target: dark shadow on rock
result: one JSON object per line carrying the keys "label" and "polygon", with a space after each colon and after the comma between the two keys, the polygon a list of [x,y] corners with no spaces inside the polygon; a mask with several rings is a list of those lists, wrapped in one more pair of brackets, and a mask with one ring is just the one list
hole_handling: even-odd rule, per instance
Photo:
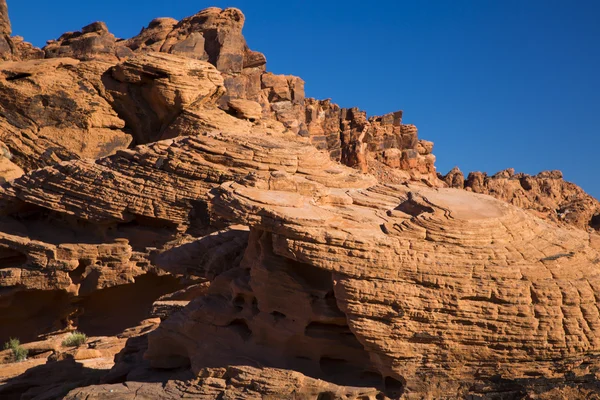
{"label": "dark shadow on rock", "polygon": [[162,295],[178,291],[184,287],[178,278],[171,276],[159,276],[152,274],[147,274],[136,278],[135,284],[123,285],[96,291],[84,298],[77,304],[81,310],[81,315],[78,319],[78,329],[90,336],[115,336],[127,329],[133,327],[150,316],[152,305]]}
{"label": "dark shadow on rock", "polygon": [[103,376],[108,372],[108,370],[87,368],[83,364],[76,362],[74,359],[70,358],[62,361],[49,362],[43,365],[34,367],[19,376],[8,380],[4,385],[0,386],[0,399],[7,400],[20,400],[23,398],[37,398],[37,396],[46,400],[63,398],[68,392],[74,388],[98,384]]}
{"label": "dark shadow on rock", "polygon": [[211,280],[222,273],[238,266],[247,246],[249,234],[248,230],[232,229],[214,233],[189,243],[174,247],[154,257],[153,262],[160,268],[172,274],[190,275]]}

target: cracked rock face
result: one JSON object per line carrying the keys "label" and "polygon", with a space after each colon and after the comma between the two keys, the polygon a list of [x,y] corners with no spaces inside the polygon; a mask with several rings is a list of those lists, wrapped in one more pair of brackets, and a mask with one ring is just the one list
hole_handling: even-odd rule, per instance
{"label": "cracked rock face", "polygon": [[[0,60],[0,106],[0,343],[17,335],[33,351],[26,363],[10,363],[11,351],[0,352],[0,398],[134,399],[139,398],[374,400],[408,398],[457,399],[588,398],[599,389],[600,275],[600,209],[597,201],[554,171],[531,176],[507,170],[490,177],[483,173],[436,175],[433,143],[419,138],[416,126],[403,123],[401,111],[371,118],[357,108],[343,109],[329,100],[306,99],[302,78],[266,72],[266,56],[250,50],[241,32],[245,18],[239,9],[209,8],[180,21],[158,17],[132,39],[119,40],[100,21],[51,41],[42,51],[11,35],[5,0],[0,0]],[[96,338],[80,348],[65,350],[58,338],[76,329]]]}
{"label": "cracked rock face", "polygon": [[97,74],[109,66],[101,63],[84,64],[72,59],[36,60],[24,62],[0,64],[0,139],[7,147],[12,155],[12,161],[27,171],[66,160],[82,158],[98,158],[112,154],[118,149],[126,148],[131,141],[131,136],[124,132],[125,123],[102,95],[97,86]]}
{"label": "cracked rock face", "polygon": [[[340,367],[358,367],[379,374],[384,382],[391,377],[406,394],[432,391],[432,383],[461,394],[472,381],[489,379],[499,373],[512,379],[569,379],[570,374],[586,374],[590,371],[572,366],[570,359],[579,359],[596,367],[595,354],[600,344],[597,334],[600,321],[596,300],[600,286],[598,236],[577,230],[558,228],[517,208],[485,196],[452,189],[432,189],[415,186],[402,187],[380,186],[347,190],[321,188],[320,194],[287,189],[273,190],[267,180],[222,184],[212,203],[218,214],[251,227],[251,239],[241,270],[222,278],[232,283],[214,284],[212,289],[220,295],[218,302],[209,295],[191,304],[179,317],[169,320],[151,338],[148,356],[160,365],[162,343],[170,342],[171,354],[179,353],[181,363],[188,359],[194,369],[207,352],[219,352],[208,359],[245,355],[259,364],[277,366],[305,362],[306,374],[319,367],[324,374],[331,359]],[[337,353],[335,346],[317,344],[338,333],[345,325],[349,336],[368,359],[360,361],[346,348]],[[292,287],[303,284],[302,273],[310,275],[326,290],[332,287],[333,310],[319,305],[319,299],[328,296]],[[210,332],[224,338],[227,348],[208,349],[191,340]],[[293,293],[308,295],[305,306],[295,307],[302,302]],[[298,186],[304,179],[295,175],[288,180]],[[323,191],[336,200],[323,202]],[[305,327],[294,334],[294,323]],[[272,351],[267,354],[262,347],[268,344]],[[295,348],[304,355],[292,353]],[[314,338],[312,332],[322,332]]]}

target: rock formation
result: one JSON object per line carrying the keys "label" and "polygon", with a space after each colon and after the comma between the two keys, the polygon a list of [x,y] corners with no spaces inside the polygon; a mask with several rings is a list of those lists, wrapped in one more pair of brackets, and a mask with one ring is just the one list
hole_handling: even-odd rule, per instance
{"label": "rock formation", "polygon": [[487,194],[525,209],[542,218],[557,222],[575,226],[581,229],[587,229],[600,230],[600,202],[586,193],[577,185],[563,180],[563,174],[559,171],[545,171],[533,176],[522,173],[516,173],[512,168],[499,172],[492,176],[479,172],[473,172],[469,174],[466,181],[463,174],[457,167],[444,176],[439,176],[448,186],[467,190],[477,193]]}
{"label": "rock formation", "polygon": [[[250,49],[243,36],[244,16],[240,10],[209,8],[185,19],[157,18],[132,39],[117,39],[101,21],[65,34],[38,50],[11,35],[5,0],[0,0],[0,63],[0,343],[18,336],[30,358],[17,364],[10,349],[0,352],[0,399],[176,399],[348,399],[363,400],[435,398],[588,398],[599,394],[600,306],[600,204],[554,171],[531,176],[507,170],[492,176],[472,172],[467,178],[456,168],[445,176],[436,174],[432,142],[419,139],[416,126],[402,123],[402,111],[371,118],[357,108],[343,109],[330,101],[306,98],[301,78],[267,72],[265,55]],[[71,348],[62,342],[76,328],[89,336],[87,343]]]}
{"label": "rock formation", "polygon": [[24,41],[21,37],[17,36],[11,37],[12,30],[9,18],[6,0],[0,0],[0,61],[7,60],[25,60],[43,58],[43,52],[39,49]]}
{"label": "rock formation", "polygon": [[0,139],[6,146],[12,155],[12,161],[26,171],[68,160],[82,158],[99,158],[113,153],[117,149],[127,148],[132,137],[123,130],[125,123],[97,89],[98,76],[107,66],[101,63],[84,63],[71,59],[56,59],[54,60],[35,60],[0,64]]}

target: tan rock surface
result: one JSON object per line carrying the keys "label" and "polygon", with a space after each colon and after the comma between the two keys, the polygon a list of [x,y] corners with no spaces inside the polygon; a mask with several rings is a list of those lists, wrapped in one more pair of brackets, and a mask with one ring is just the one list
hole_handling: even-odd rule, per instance
{"label": "tan rock surface", "polygon": [[45,54],[45,58],[62,58],[66,57],[73,58],[84,61],[93,60],[101,60],[111,62],[116,62],[132,55],[133,53],[130,49],[117,43],[117,38],[109,32],[105,23],[101,22],[95,22],[84,27],[79,31],[66,33],[56,40],[49,41],[47,45],[43,48]]}
{"label": "tan rock surface", "polygon": [[213,370],[206,370],[206,376],[187,381],[177,380],[170,380],[166,382],[152,383],[128,382],[124,384],[102,385],[72,390],[64,399],[70,400],[79,400],[83,399],[96,400],[111,400],[115,399],[130,400],[144,398],[162,400],[179,399],[183,397],[201,400],[210,400],[219,398],[230,399],[282,400],[287,399],[376,400],[379,392],[372,388],[344,387],[304,376],[297,372],[269,368],[261,369],[249,366],[233,366],[228,368]]}
{"label": "tan rock surface", "polygon": [[545,171],[533,176],[522,173],[515,173],[514,169],[507,169],[492,176],[479,172],[471,172],[466,179],[458,168],[453,168],[443,179],[450,187],[461,188],[477,193],[487,194],[529,211],[535,215],[552,221],[567,224],[585,230],[589,229],[600,230],[600,202],[586,193],[578,186],[564,180],[561,171]]}
{"label": "tan rock surface", "polygon": [[[593,234],[557,226],[533,217],[517,208],[485,196],[451,189],[375,186],[367,189],[333,190],[324,198],[325,187],[301,194],[287,187],[301,184],[302,177],[288,177],[290,184],[275,191],[268,182],[251,180],[244,184],[226,183],[214,200],[214,209],[225,218],[250,225],[254,231],[242,268],[221,276],[210,288],[222,301],[208,295],[192,303],[180,316],[169,319],[151,337],[148,357],[160,366],[163,352],[190,359],[196,372],[208,360],[227,362],[245,356],[264,366],[289,362],[305,356],[306,369],[323,367],[323,360],[335,359],[348,368],[356,364],[357,356],[346,350],[335,353],[335,347],[295,342],[293,323],[306,327],[306,309],[284,282],[299,284],[295,274],[315,268],[325,276],[317,281],[332,285],[335,301],[353,336],[369,359],[357,365],[395,381],[404,393],[433,393],[434,385],[461,393],[472,378],[485,379],[497,374],[515,379],[567,379],[576,369],[569,359],[584,360],[594,372],[598,367],[594,356],[600,344],[596,332],[600,322],[596,299],[600,277],[597,267],[600,252],[590,245]],[[210,349],[198,346],[198,338],[216,330],[224,341]],[[318,321],[326,332],[334,332],[340,322]],[[265,279],[273,279],[280,289],[265,285]],[[339,196],[346,200],[332,203],[322,200]],[[308,295],[306,285],[298,294]],[[270,253],[268,262],[260,261]]]}
{"label": "tan rock surface", "polygon": [[[507,170],[492,177],[477,172],[465,177],[457,168],[438,180],[432,143],[418,138],[417,127],[402,122],[402,111],[372,118],[357,108],[343,109],[327,100],[306,99],[301,78],[266,72],[266,57],[249,49],[242,35],[244,16],[238,9],[209,8],[179,22],[170,18],[155,19],[136,37],[120,41],[99,21],[46,45],[45,60],[0,63],[0,342],[13,335],[30,342],[49,335],[49,342],[26,344],[33,354],[26,363],[0,365],[0,398],[63,398],[68,390],[81,385],[66,398],[262,398],[282,399],[513,398],[586,397],[598,387],[600,315],[598,311],[600,236],[584,229],[600,227],[599,203],[552,171],[533,177]],[[45,55],[11,34],[4,0],[0,0],[0,58],[12,60],[39,58]],[[77,328],[96,338],[85,347],[66,350],[50,342]],[[439,189],[444,183],[465,190]]]}
{"label": "tan rock surface", "polygon": [[12,156],[12,161],[27,171],[64,160],[80,158],[99,158],[113,153],[117,149],[127,147],[132,138],[121,130],[125,125],[107,101],[98,92],[90,75],[109,68],[107,64],[82,65],[79,61],[71,59],[56,59],[54,60],[35,60],[24,62],[12,62],[0,63],[0,139],[8,147]]}
{"label": "tan rock surface", "polygon": [[268,174],[270,170],[280,170],[305,176],[309,179],[304,185],[311,187],[334,176],[338,184],[350,187],[374,181],[372,177],[360,175],[346,169],[341,169],[323,153],[302,140],[292,140],[288,135],[274,135],[266,137],[229,134],[212,134],[161,141],[131,150],[120,151],[114,156],[94,162],[87,160],[74,161],[39,170],[12,182],[4,190],[3,197],[7,203],[22,202],[97,223],[129,222],[139,217],[149,218],[178,226],[194,225],[194,216],[191,212],[197,203],[205,200],[208,191],[224,182],[241,178],[252,172],[261,175]]}
{"label": "tan rock surface", "polygon": [[164,130],[186,109],[197,110],[201,115],[204,107],[215,108],[215,104],[225,91],[221,74],[209,63],[184,57],[160,53],[149,53],[135,56],[112,68],[103,78],[103,82],[115,108],[126,120],[128,125],[132,130],[137,144],[142,144],[159,140]]}

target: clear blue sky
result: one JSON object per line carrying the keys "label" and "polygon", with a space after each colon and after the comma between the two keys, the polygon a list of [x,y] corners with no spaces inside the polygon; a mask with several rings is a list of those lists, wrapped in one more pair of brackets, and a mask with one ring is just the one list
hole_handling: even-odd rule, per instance
{"label": "clear blue sky", "polygon": [[246,16],[245,36],[251,48],[266,54],[270,71],[301,76],[305,80],[307,96],[331,99],[344,107],[357,106],[374,115],[404,109],[404,122],[418,125],[421,138],[434,141],[438,170],[444,173],[457,164],[463,171],[481,170],[491,173],[510,167],[530,174],[549,169],[562,169],[566,179],[577,183],[594,196],[600,198],[600,164],[596,158],[600,151],[600,1],[512,0],[339,1],[290,0],[284,1],[217,0],[210,2],[195,0],[153,1],[143,0],[8,0],[14,32],[39,46],[66,31],[75,30],[96,20],[104,20],[118,37],[134,37],[153,17],[168,16],[180,19],[209,6],[241,8]]}

